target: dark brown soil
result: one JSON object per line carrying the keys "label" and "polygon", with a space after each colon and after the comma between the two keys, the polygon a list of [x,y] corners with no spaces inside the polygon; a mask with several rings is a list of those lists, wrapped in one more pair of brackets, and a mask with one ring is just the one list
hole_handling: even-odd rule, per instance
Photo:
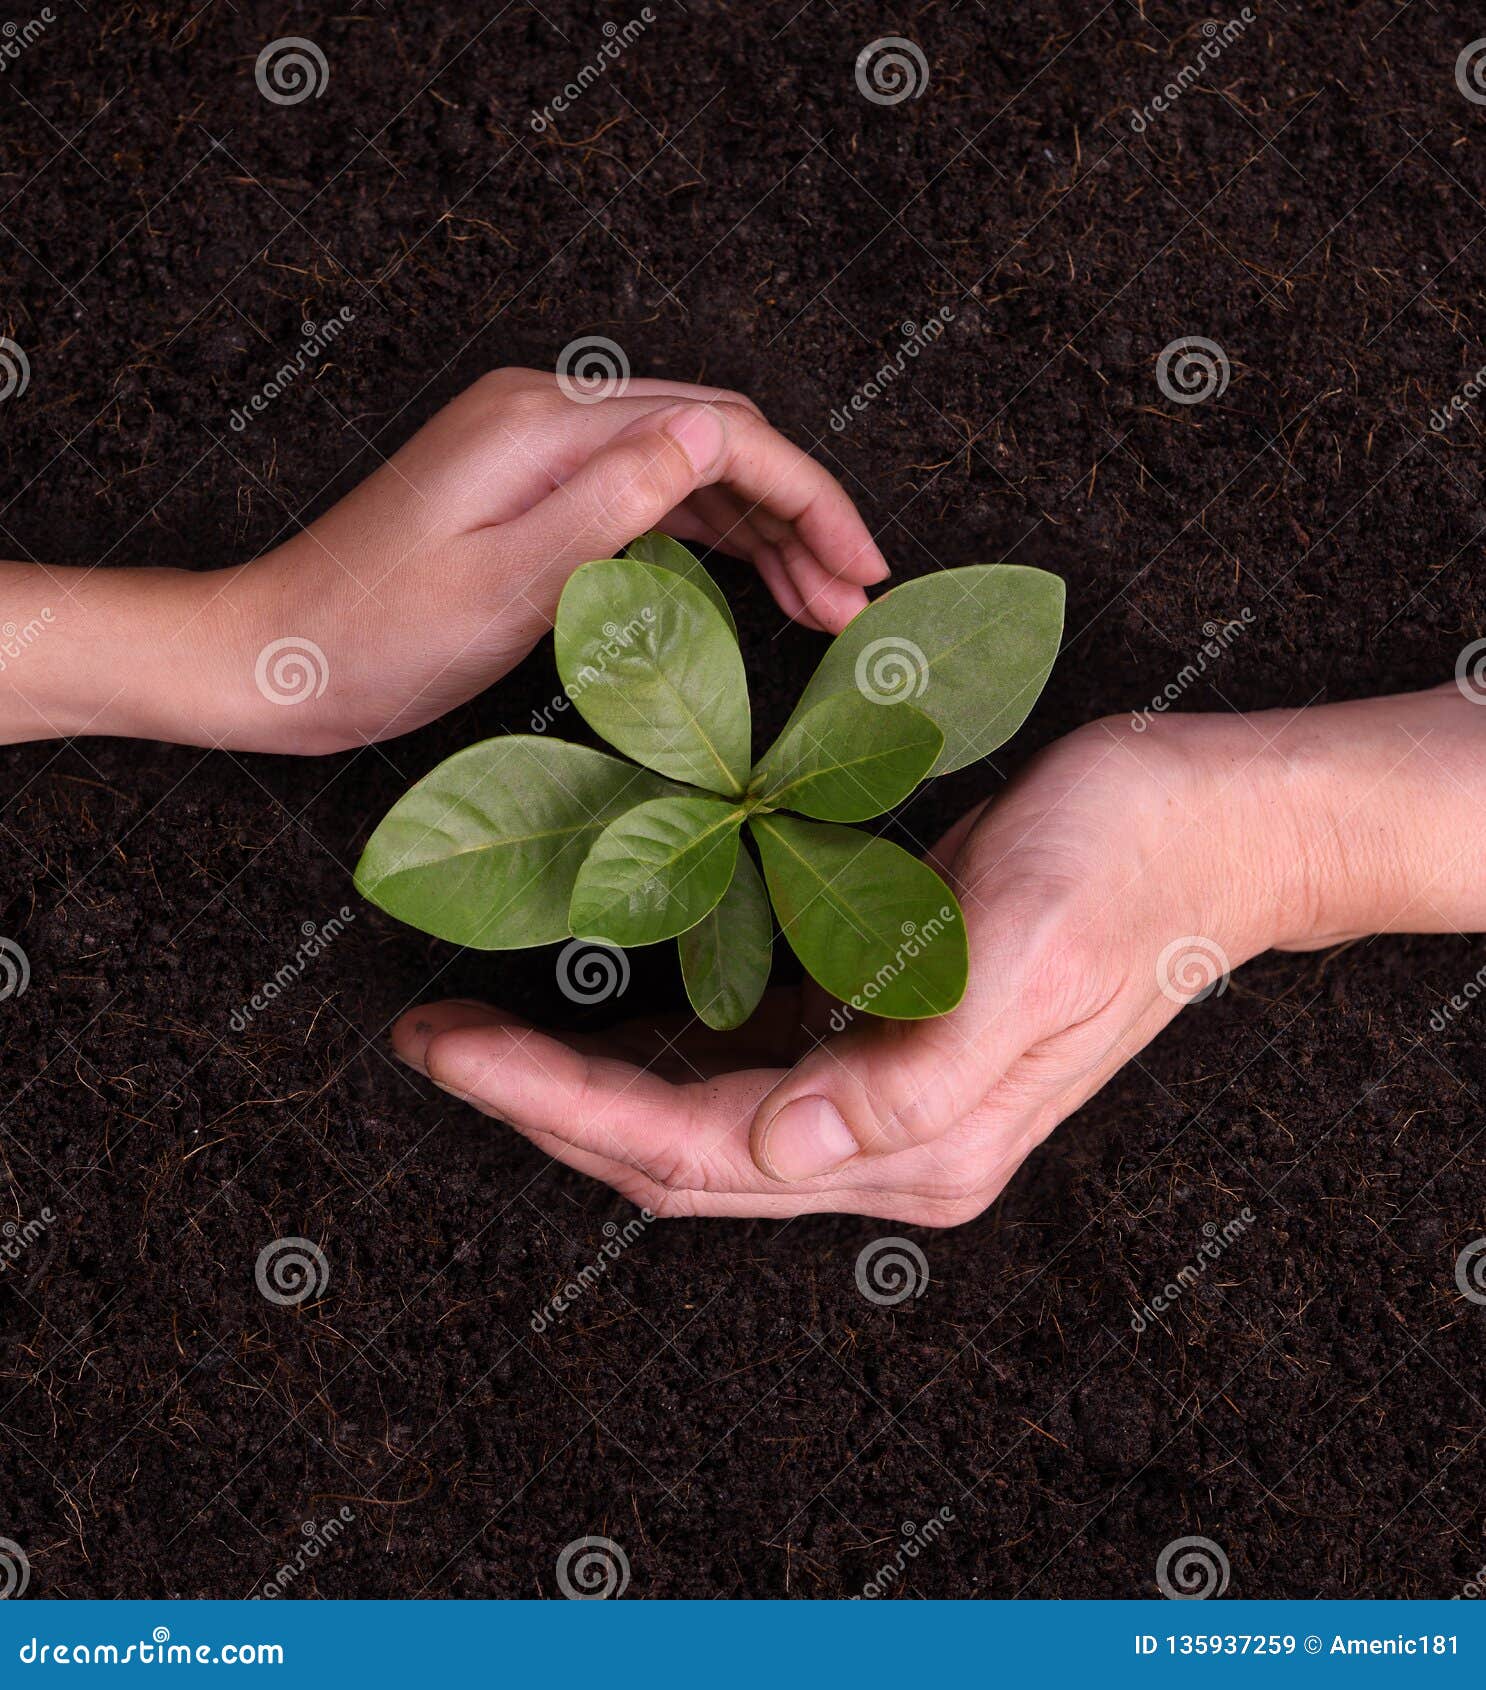
{"label": "dark brown soil", "polygon": [[[408,782],[466,741],[522,725],[553,690],[549,652],[473,705],[378,753],[299,761],[100,741],[6,752],[0,928],[30,955],[31,988],[4,1004],[3,1213],[57,1218],[0,1279],[0,1533],[26,1548],[35,1595],[244,1595],[343,1505],[355,1520],[291,1587],[292,1595],[550,1595],[562,1546],[592,1534],[624,1545],[635,1595],[852,1595],[941,1507],[955,1519],[891,1587],[908,1596],[1149,1594],[1161,1547],[1198,1532],[1223,1545],[1236,1595],[1452,1595],[1483,1561],[1482,1310],[1455,1290],[1455,1255],[1486,1228],[1481,1009],[1434,1034],[1432,1009],[1486,961],[1480,942],[1401,940],[1257,962],[1179,1022],[1031,1161],[997,1208],[957,1232],[915,1234],[933,1275],[921,1299],[878,1309],[854,1288],[857,1252],[895,1227],[848,1218],[653,1227],[554,1331],[534,1336],[529,1314],[595,1255],[624,1204],[407,1076],[385,1054],[387,1020],[422,991],[486,996],[557,1015],[552,956],[462,957],[360,905],[348,874],[370,825]],[[69,8],[0,76],[0,325],[31,357],[30,389],[3,405],[4,552],[58,561],[214,566],[251,557],[324,507],[479,372],[507,362],[548,366],[577,334],[610,335],[640,372],[740,386],[848,480],[902,574],[1010,555],[1066,574],[1073,641],[1012,754],[946,782],[911,817],[920,835],[945,822],[1033,750],[1088,718],[1145,703],[1195,652],[1205,623],[1253,610],[1254,626],[1185,702],[1196,709],[1300,703],[1438,682],[1483,624],[1478,414],[1434,435],[1427,418],[1482,362],[1486,110],[1459,92],[1454,64],[1481,21],[1430,3],[1273,4],[1144,135],[1128,121],[1200,48],[1202,10],[1159,3],[924,6],[654,4],[655,22],[552,130],[527,123],[603,44],[599,7],[428,5],[347,10],[191,3]],[[735,601],[769,712],[784,708],[818,649],[746,585]],[[345,304],[357,315],[329,361],[240,437],[227,422],[301,337]],[[288,32],[313,39],[332,70],[322,98],[278,108],[254,87],[258,49]],[[1222,398],[1177,407],[1156,388],[1156,354],[1183,333],[1220,342],[1233,367]],[[331,1268],[320,1300],[281,1309],[254,1288],[259,1249],[283,1234],[316,1240]],[[922,97],[881,107],[856,91],[855,53],[888,32],[912,37],[930,68]],[[1245,1204],[1256,1221],[1161,1326],[1133,1338],[1129,1316]],[[232,1014],[343,903],[358,917],[294,990],[238,1033]],[[902,381],[839,434],[827,419],[941,305],[955,318]],[[676,1001],[670,963],[637,968],[627,1011]]]}

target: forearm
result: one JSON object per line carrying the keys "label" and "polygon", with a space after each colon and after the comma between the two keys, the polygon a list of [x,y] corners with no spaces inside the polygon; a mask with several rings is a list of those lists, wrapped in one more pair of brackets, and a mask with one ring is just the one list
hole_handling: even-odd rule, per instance
{"label": "forearm", "polygon": [[225,677],[212,674],[211,628],[224,576],[160,569],[78,569],[0,562],[0,744],[86,734],[143,737],[206,745],[218,743],[223,725],[215,700]]}
{"label": "forearm", "polygon": [[1486,704],[1471,701],[1452,683],[1428,691],[1297,710],[1260,712],[1238,718],[1204,717],[1206,752],[1228,779],[1225,793],[1240,828],[1259,830],[1257,894],[1269,903],[1270,942],[1282,948],[1310,949],[1364,933],[1486,931]]}

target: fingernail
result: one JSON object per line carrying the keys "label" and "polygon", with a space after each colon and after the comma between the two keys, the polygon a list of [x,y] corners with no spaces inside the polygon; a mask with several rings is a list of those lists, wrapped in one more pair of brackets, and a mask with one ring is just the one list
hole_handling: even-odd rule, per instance
{"label": "fingernail", "polygon": [[414,1021],[406,1030],[401,1026],[395,1030],[392,1043],[394,1054],[407,1065],[426,1075],[424,1054],[435,1030],[431,1021],[420,1018]]}
{"label": "fingernail", "polygon": [[767,1173],[782,1182],[795,1182],[819,1176],[836,1168],[858,1152],[859,1146],[842,1116],[824,1096],[809,1096],[787,1103],[770,1121],[760,1142],[759,1155]]}
{"label": "fingernail", "polygon": [[868,584],[875,584],[887,579],[891,573],[890,567],[884,558],[879,557],[878,562]]}
{"label": "fingernail", "polygon": [[703,475],[712,470],[722,456],[726,438],[725,423],[714,409],[704,405],[686,405],[668,415],[663,425],[665,431],[682,446],[697,473]]}

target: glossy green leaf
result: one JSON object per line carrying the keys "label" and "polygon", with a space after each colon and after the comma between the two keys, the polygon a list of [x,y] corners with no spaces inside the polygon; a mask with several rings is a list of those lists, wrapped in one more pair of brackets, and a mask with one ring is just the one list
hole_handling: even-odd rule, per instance
{"label": "glossy green leaf", "polygon": [[613,819],[643,802],[677,790],[652,773],[595,750],[539,736],[512,736],[474,744],[438,765],[396,803],[374,832],[358,864],[354,881],[362,895],[400,920],[452,943],[493,950],[542,945],[567,937],[570,895],[580,867],[591,846]]}
{"label": "glossy green leaf", "polygon": [[931,868],[892,843],[857,830],[776,814],[752,817],[750,823],[759,845],[768,889],[786,937],[808,972],[827,990],[857,1010],[891,1018],[916,1019],[945,1013],[959,1002],[967,982],[968,956],[963,916],[952,892]]}
{"label": "glossy green leaf", "polygon": [[730,796],[742,794],[750,762],[750,716],[742,658],[733,634],[714,604],[700,589],[671,570],[629,559],[606,559],[584,564],[569,578],[558,605],[555,635],[556,662],[569,697],[591,727],[617,748],[663,775]]}
{"label": "glossy green leaf", "polygon": [[701,1019],[715,1030],[730,1030],[743,1024],[754,1011],[767,985],[772,961],[773,925],[767,893],[750,853],[740,845],[732,880],[718,905],[678,939],[681,967],[689,1000]]}
{"label": "glossy green leaf", "polygon": [[659,531],[651,531],[630,543],[625,549],[625,556],[677,573],[701,590],[723,615],[730,630],[736,635],[736,626],[732,612],[726,598],[712,576],[699,559],[685,544]]}
{"label": "glossy green leaf", "polygon": [[905,799],[931,770],[944,745],[942,732],[922,711],[908,704],[877,705],[854,691],[826,698],[792,722],[756,766],[750,789],[771,808],[793,810],[824,821],[855,822],[879,815]]}
{"label": "glossy green leaf", "polygon": [[874,601],[832,643],[802,695],[789,727],[825,698],[853,691],[873,703],[913,703],[938,725],[946,741],[931,772],[946,774],[994,751],[1020,727],[1046,682],[1060,644],[1065,594],[1062,579],[1047,572],[1017,565],[988,565],[944,571],[903,584]]}
{"label": "glossy green leaf", "polygon": [[645,945],[676,936],[700,921],[722,898],[734,873],[743,807],[700,795],[677,795],[646,802],[615,819],[595,840],[577,876],[569,909],[573,934],[623,947]]}

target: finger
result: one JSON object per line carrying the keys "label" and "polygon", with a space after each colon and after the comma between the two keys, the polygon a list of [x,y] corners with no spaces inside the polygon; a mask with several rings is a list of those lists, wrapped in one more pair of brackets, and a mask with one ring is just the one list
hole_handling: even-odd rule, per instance
{"label": "finger", "polygon": [[875,1020],[862,1015],[842,1033],[821,1043],[780,1082],[763,1102],[751,1127],[751,1150],[759,1168],[784,1183],[841,1174],[850,1164],[926,1145],[943,1136],[981,1103],[987,1093],[1025,1051],[1055,1030],[1060,1007],[1033,985],[1041,956],[1056,937],[1056,908],[1011,886],[1004,894],[977,888],[972,867],[970,892],[963,893],[971,971],[962,1002],[947,1015],[916,1021]]}
{"label": "finger", "polygon": [[786,570],[802,599],[808,614],[823,631],[835,634],[841,632],[868,604],[867,596],[861,586],[838,578],[827,571],[808,549],[791,540],[780,547]]}

